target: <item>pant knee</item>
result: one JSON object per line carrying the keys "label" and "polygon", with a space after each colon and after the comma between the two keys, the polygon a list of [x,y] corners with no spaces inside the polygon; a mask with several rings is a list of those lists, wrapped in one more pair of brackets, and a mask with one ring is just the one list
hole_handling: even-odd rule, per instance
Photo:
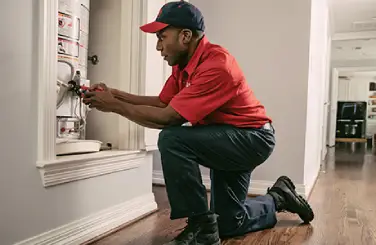
{"label": "pant knee", "polygon": [[162,153],[174,146],[177,143],[178,139],[176,131],[172,128],[165,128],[167,129],[163,129],[159,134],[158,140],[157,144],[160,152]]}

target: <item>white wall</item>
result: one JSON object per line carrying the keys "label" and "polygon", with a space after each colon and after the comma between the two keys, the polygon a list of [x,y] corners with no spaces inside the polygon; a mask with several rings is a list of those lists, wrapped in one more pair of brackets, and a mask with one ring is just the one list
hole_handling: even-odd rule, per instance
{"label": "white wall", "polygon": [[95,178],[45,189],[42,184],[36,165],[37,120],[36,107],[36,72],[37,32],[33,32],[37,25],[38,14],[37,9],[38,0],[14,0],[0,2],[0,23],[9,23],[2,26],[2,32],[0,50],[0,72],[3,86],[1,90],[0,109],[1,119],[0,146],[0,245],[8,245],[17,242],[101,210],[126,201],[143,193],[151,193],[151,179],[147,178],[139,185],[135,186],[134,183],[144,176],[151,174],[151,166],[143,164],[141,168],[125,172],[120,172]]}
{"label": "white wall", "polygon": [[[281,175],[289,175],[297,184],[304,184],[305,175],[304,175],[306,147],[306,130],[309,68],[310,54],[310,42],[311,0],[294,0],[282,1],[266,0],[262,1],[238,0],[236,5],[232,5],[228,0],[191,0],[203,13],[207,28],[207,35],[210,41],[224,46],[236,57],[258,99],[266,106],[267,113],[273,118],[276,131],[277,144],[275,151],[267,162],[253,173],[252,180],[273,182]],[[315,128],[310,131],[308,137],[318,133],[318,126],[322,121],[312,120]],[[160,171],[160,163],[156,157],[154,168]],[[207,175],[207,169],[202,173]]]}
{"label": "white wall", "polygon": [[312,0],[311,20],[310,51],[309,57],[310,63],[309,67],[307,117],[305,147],[304,174],[304,181],[306,192],[310,191],[314,183],[319,171],[321,162],[321,150],[323,146],[324,128],[327,124],[324,124],[324,116],[326,95],[323,91],[328,90],[328,88],[325,83],[329,77],[328,70],[328,66],[330,65],[327,60],[328,45],[329,40],[328,33],[328,23],[329,15],[328,6],[326,0]]}
{"label": "white wall", "polygon": [[[368,102],[369,96],[369,83],[374,80],[372,75],[368,76],[363,75],[359,72],[349,76],[349,80],[345,79],[339,79],[338,84],[338,101],[364,101]],[[342,76],[341,72],[340,75]]]}

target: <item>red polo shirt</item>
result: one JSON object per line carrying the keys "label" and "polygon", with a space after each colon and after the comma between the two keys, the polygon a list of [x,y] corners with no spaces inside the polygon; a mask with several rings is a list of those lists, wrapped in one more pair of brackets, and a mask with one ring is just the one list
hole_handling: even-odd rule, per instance
{"label": "red polo shirt", "polygon": [[181,70],[176,66],[173,67],[172,74],[166,82],[159,96],[160,100],[165,104],[169,104],[183,117],[193,125],[198,124],[230,124],[239,127],[259,127],[272,120],[266,115],[264,107],[256,98],[253,92],[249,87],[243,73],[240,68],[235,59],[227,50],[218,45],[211,44],[204,36],[198,46],[194,54],[185,68]]}

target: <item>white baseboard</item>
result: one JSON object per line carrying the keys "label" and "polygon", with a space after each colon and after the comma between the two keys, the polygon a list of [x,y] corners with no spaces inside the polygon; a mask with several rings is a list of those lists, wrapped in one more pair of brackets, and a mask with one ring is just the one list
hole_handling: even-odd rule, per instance
{"label": "white baseboard", "polygon": [[14,245],[75,245],[82,244],[109,232],[123,225],[139,218],[147,214],[157,210],[157,203],[155,202],[154,193],[135,198],[131,200],[112,207],[81,219],[57,228],[26,240],[20,242]]}
{"label": "white baseboard", "polygon": [[[271,187],[274,183],[275,182],[269,181],[255,180],[251,180],[250,186],[248,192],[249,194],[256,195],[263,195],[267,193],[267,188]],[[153,173],[153,184],[165,185],[164,179],[162,171],[154,170]],[[295,184],[297,193],[305,198],[306,198],[306,190],[305,185],[301,184]],[[203,184],[206,186],[207,190],[210,190],[211,183],[210,178],[210,176],[206,175],[202,175]]]}

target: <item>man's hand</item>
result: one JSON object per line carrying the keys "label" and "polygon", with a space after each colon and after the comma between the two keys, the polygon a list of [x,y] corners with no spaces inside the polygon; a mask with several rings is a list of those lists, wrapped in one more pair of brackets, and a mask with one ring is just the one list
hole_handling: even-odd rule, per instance
{"label": "man's hand", "polygon": [[169,126],[182,124],[186,120],[182,117],[170,106],[163,107],[159,107],[144,105],[134,105],[118,99],[115,96],[107,86],[99,84],[91,87],[94,89],[99,88],[103,91],[89,91],[84,94],[83,102],[91,108],[94,108],[100,111],[105,112],[112,112],[120,115],[125,117],[134,122],[146,127],[152,128],[156,128],[160,129]]}
{"label": "man's hand", "polygon": [[[100,111],[105,112],[112,112],[118,101],[107,87],[104,87],[107,89],[103,91],[93,92],[86,92],[84,95],[83,102],[91,108],[94,108]],[[103,89],[102,85],[101,88]]]}
{"label": "man's hand", "polygon": [[89,90],[90,91],[102,90],[103,91],[110,91],[113,96],[118,100],[135,105],[144,105],[156,107],[165,108],[167,105],[160,101],[159,96],[147,96],[131,94],[114,88],[107,87],[107,85],[103,83],[98,83],[92,85]]}

